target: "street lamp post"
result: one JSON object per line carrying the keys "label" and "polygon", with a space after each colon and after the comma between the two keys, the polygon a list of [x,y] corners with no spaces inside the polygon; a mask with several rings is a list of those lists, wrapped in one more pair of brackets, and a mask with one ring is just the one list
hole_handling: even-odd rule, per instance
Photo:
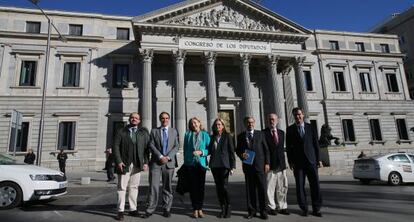
{"label": "street lamp post", "polygon": [[47,86],[48,74],[49,61],[50,53],[51,28],[53,26],[56,31],[59,35],[59,39],[64,42],[64,37],[62,36],[58,30],[54,25],[48,15],[40,8],[38,4],[39,0],[28,0],[32,3],[38,8],[47,19],[48,21],[48,30],[47,45],[46,50],[45,67],[43,83],[42,97],[41,106],[41,111],[39,127],[39,131],[37,149],[37,154],[36,165],[40,166],[41,164],[41,160],[43,144],[44,124],[45,107],[46,99]]}

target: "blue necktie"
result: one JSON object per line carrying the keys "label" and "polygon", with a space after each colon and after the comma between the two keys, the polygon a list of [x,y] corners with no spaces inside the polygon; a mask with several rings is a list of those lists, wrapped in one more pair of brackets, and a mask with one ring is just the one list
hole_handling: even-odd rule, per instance
{"label": "blue necktie", "polygon": [[168,142],[168,137],[166,128],[163,128],[162,131],[162,141],[163,151],[163,155],[166,155],[167,154]]}
{"label": "blue necktie", "polygon": [[304,126],[303,125],[299,125],[298,127],[299,129],[299,133],[301,137],[302,138],[303,138],[305,133],[304,130]]}

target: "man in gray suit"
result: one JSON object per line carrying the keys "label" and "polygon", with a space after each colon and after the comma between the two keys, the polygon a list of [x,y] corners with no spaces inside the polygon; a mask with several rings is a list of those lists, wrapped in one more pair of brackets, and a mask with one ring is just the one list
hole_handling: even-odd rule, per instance
{"label": "man in gray suit", "polygon": [[169,127],[170,118],[170,114],[166,112],[162,112],[159,116],[161,126],[151,130],[149,147],[151,152],[149,181],[150,183],[150,192],[149,203],[143,218],[147,218],[151,216],[157,207],[159,194],[160,182],[160,177],[162,178],[163,208],[163,216],[167,218],[171,216],[170,211],[173,199],[172,188],[172,178],[176,167],[178,166],[176,156],[179,147],[178,136],[178,132],[173,128]]}

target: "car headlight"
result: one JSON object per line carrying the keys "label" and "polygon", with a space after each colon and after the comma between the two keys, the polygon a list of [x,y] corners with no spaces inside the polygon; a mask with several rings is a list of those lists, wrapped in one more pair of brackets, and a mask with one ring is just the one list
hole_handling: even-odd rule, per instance
{"label": "car headlight", "polygon": [[52,176],[50,175],[30,175],[30,178],[34,181],[44,181],[53,180]]}

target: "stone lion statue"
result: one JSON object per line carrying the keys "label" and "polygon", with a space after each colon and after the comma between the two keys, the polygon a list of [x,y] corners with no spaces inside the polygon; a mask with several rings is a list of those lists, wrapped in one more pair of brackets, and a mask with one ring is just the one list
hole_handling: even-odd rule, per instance
{"label": "stone lion statue", "polygon": [[319,145],[322,147],[326,147],[332,145],[331,142],[331,140],[334,140],[335,145],[339,145],[340,143],[339,138],[332,135],[331,131],[332,131],[331,127],[327,124],[323,124],[321,128],[321,133],[319,141]]}

